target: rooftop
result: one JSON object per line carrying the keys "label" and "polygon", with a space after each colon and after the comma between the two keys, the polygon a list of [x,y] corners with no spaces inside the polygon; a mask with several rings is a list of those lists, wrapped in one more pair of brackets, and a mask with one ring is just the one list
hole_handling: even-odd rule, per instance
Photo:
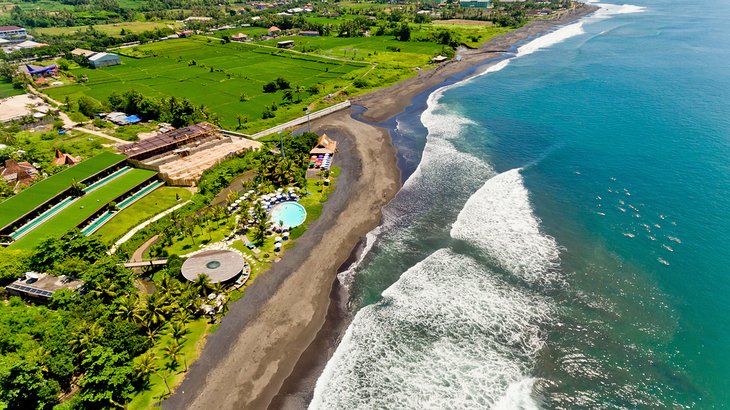
{"label": "rooftop", "polygon": [[217,283],[224,282],[233,278],[242,272],[244,267],[244,259],[240,254],[232,251],[224,250],[211,250],[202,252],[187,259],[182,266],[182,273],[185,278],[190,281],[195,281],[201,275],[207,275],[212,283]]}
{"label": "rooftop", "polygon": [[4,288],[10,293],[21,294],[32,297],[50,298],[55,291],[62,289],[69,289],[74,290],[80,288],[84,283],[79,280],[74,280],[65,276],[55,276],[32,272],[28,272],[21,278]]}
{"label": "rooftop", "polygon": [[159,149],[168,146],[184,142],[217,131],[217,128],[211,124],[203,122],[195,125],[166,132],[153,137],[129,144],[118,147],[119,151],[130,156],[134,156],[139,155]]}

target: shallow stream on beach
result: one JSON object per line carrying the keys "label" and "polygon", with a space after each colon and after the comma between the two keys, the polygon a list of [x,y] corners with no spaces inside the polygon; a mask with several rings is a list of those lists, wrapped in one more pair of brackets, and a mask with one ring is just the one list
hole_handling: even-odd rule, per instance
{"label": "shallow stream on beach", "polygon": [[414,108],[399,116],[394,139],[408,180],[385,212],[383,224],[370,234],[362,258],[339,278],[350,290],[355,317],[317,384],[312,408],[359,408],[724,408],[730,401],[730,362],[729,267],[730,149],[730,3],[718,0],[681,2],[648,0],[620,6],[605,5],[594,15],[521,46],[515,57],[492,66],[487,73],[431,93],[422,111]]}

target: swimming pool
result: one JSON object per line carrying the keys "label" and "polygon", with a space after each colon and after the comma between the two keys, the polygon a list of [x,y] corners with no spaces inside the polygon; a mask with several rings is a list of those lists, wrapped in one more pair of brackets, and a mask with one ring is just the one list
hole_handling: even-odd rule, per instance
{"label": "swimming pool", "polygon": [[301,205],[295,202],[283,202],[285,203],[278,204],[273,207],[271,213],[274,224],[279,225],[283,222],[283,226],[291,228],[303,224],[306,219],[307,214],[305,208]]}

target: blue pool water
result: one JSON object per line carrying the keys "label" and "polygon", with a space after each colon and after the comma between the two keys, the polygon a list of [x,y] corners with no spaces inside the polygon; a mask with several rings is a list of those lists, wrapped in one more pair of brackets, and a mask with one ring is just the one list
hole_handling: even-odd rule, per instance
{"label": "blue pool water", "polygon": [[283,225],[281,226],[292,228],[303,224],[306,219],[307,214],[305,208],[301,205],[295,202],[287,202],[275,205],[272,209],[272,221],[277,225]]}

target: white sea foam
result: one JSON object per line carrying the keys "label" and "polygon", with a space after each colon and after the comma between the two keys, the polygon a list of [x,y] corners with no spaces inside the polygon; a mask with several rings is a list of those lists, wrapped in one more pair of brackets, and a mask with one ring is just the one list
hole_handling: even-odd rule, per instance
{"label": "white sea foam", "polygon": [[491,178],[468,200],[451,229],[451,237],[473,243],[496,260],[504,268],[530,282],[543,282],[558,279],[553,269],[559,261],[559,249],[555,239],[540,232],[539,221],[533,212],[527,191],[523,184],[523,179],[519,169],[513,169]]}
{"label": "white sea foam", "polygon": [[559,28],[559,29],[541,36],[518,48],[518,52],[516,57],[522,57],[533,53],[541,49],[547,48],[564,41],[572,37],[580,35],[585,33],[583,26],[583,21],[578,22]]}
{"label": "white sea foam", "polygon": [[548,322],[552,309],[546,301],[505,284],[483,266],[471,258],[443,249],[436,252],[404,273],[398,281],[384,292],[382,301],[359,311],[337,350],[317,383],[310,409],[396,408],[401,409],[437,408],[442,409],[485,408],[511,401],[529,403],[530,385],[523,382],[536,355],[544,345],[544,337],[539,328]]}
{"label": "white sea foam", "polygon": [[338,273],[338,279],[343,286],[348,287],[352,284],[356,270],[360,265],[367,254],[371,251],[383,227],[378,226],[366,235],[364,247],[356,260],[345,271]]}
{"label": "white sea foam", "polygon": [[536,380],[535,378],[526,378],[511,384],[504,395],[492,408],[495,410],[538,410],[539,407],[532,395],[533,387]]}
{"label": "white sea foam", "polygon": [[593,19],[604,19],[609,18],[612,16],[624,14],[629,14],[645,12],[648,8],[640,6],[627,4],[622,5],[603,3],[591,3],[594,5],[600,7],[590,18]]}

